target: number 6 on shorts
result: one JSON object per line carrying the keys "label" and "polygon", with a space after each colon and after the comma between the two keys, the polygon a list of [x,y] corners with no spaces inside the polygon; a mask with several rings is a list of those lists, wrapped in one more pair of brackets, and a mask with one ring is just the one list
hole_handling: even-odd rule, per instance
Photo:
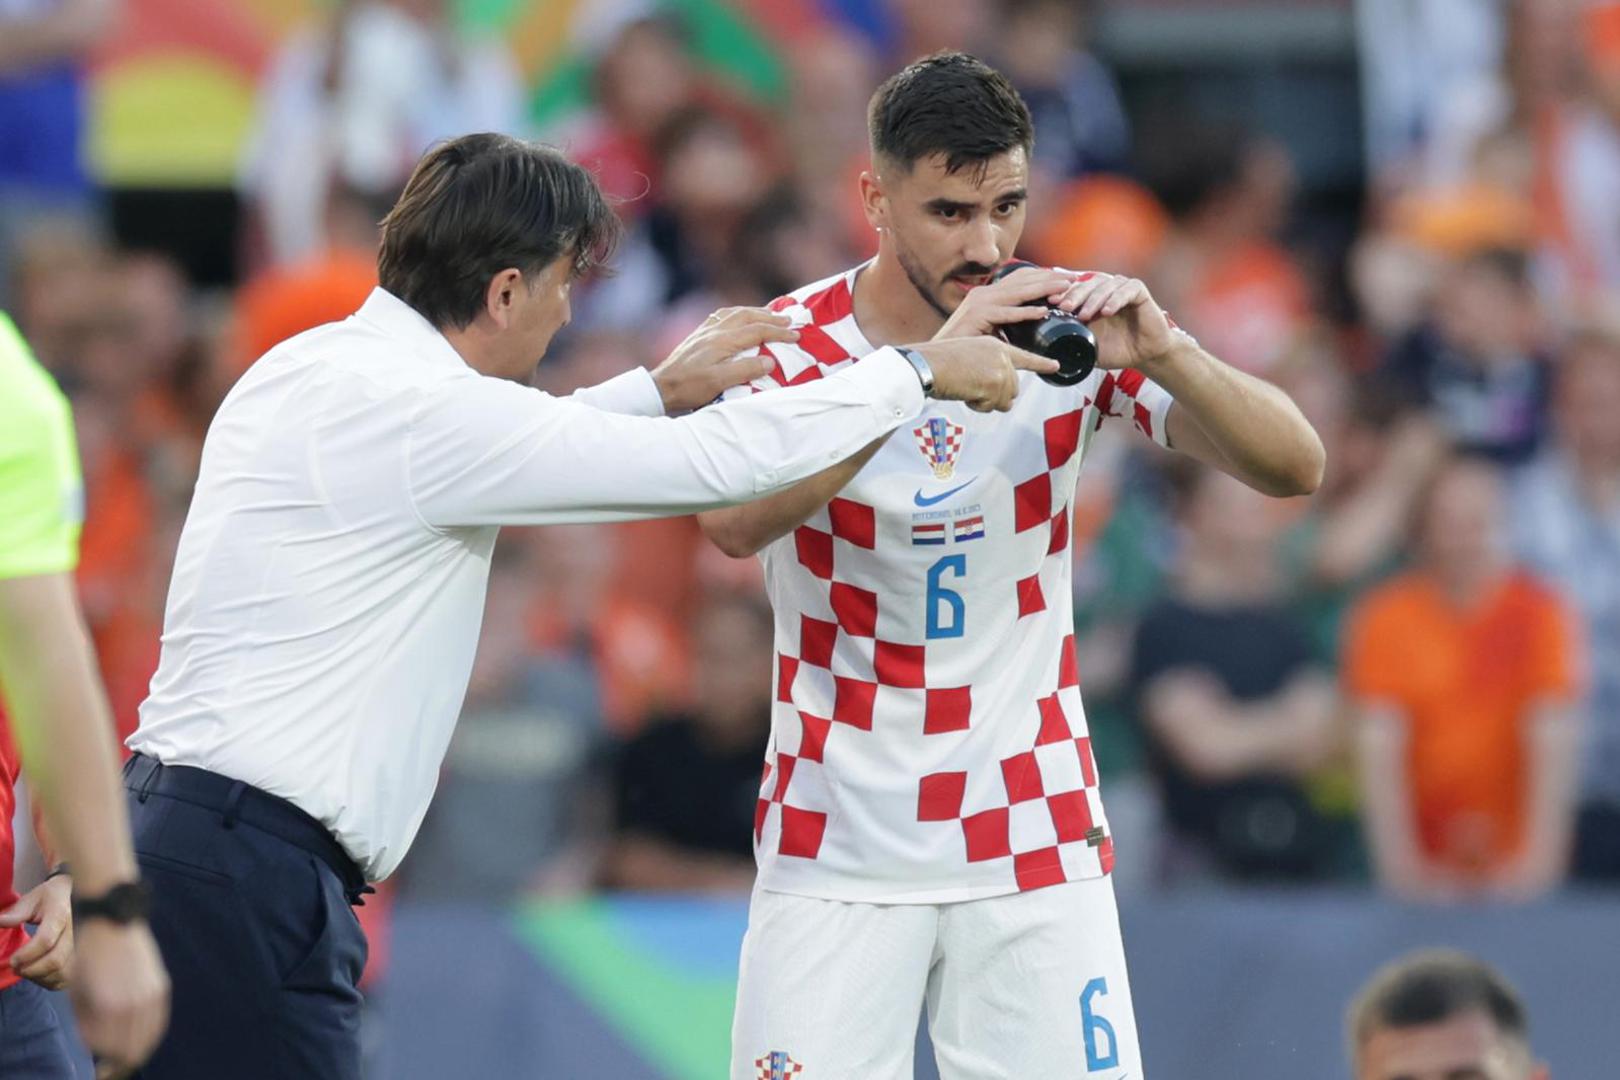
{"label": "number 6 on shorts", "polygon": [[[1108,993],[1106,979],[1100,977],[1089,980],[1079,999],[1088,1072],[1118,1066],[1118,1049],[1113,1027],[1107,1020],[1095,1015],[1092,1010],[1092,998],[1099,995],[1106,997]],[[1099,1052],[1099,1037],[1106,1039],[1106,1053]]]}

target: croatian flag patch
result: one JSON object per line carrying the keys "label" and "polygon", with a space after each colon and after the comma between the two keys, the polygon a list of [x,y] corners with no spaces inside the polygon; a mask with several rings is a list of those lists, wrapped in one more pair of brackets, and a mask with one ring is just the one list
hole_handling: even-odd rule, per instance
{"label": "croatian flag patch", "polygon": [[984,520],[982,514],[957,520],[953,524],[954,538],[957,542],[961,542],[981,538],[985,535]]}

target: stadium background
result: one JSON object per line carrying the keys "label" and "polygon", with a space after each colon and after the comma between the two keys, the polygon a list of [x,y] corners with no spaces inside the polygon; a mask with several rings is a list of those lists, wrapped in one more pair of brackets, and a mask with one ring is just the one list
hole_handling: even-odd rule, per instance
{"label": "stadium background", "polygon": [[[428,140],[467,129],[498,128],[558,141],[597,168],[632,228],[615,277],[589,288],[540,378],[560,392],[658,358],[716,305],[761,301],[870,253],[854,197],[867,95],[882,75],[923,51],[960,46],[1004,67],[1037,106],[1037,170],[1024,252],[1053,263],[1138,273],[1207,347],[1295,392],[1329,443],[1329,482],[1315,500],[1204,523],[1265,563],[1190,547],[1175,493],[1195,484],[1146,448],[1106,435],[1076,498],[1077,609],[1086,693],[1120,851],[1117,878],[1147,1060],[1158,1076],[1342,1076],[1341,1008],[1378,962],[1420,942],[1464,944],[1503,966],[1529,996],[1539,1047],[1560,1077],[1608,1076],[1620,1052],[1614,882],[1574,879],[1528,899],[1479,892],[1414,905],[1380,887],[1358,825],[1377,776],[1356,777],[1342,708],[1312,765],[1286,778],[1299,845],[1258,838],[1259,864],[1167,824],[1166,753],[1143,718],[1140,691],[1160,633],[1182,649],[1197,630],[1164,605],[1187,558],[1235,559],[1305,646],[1297,666],[1353,693],[1386,673],[1345,668],[1344,620],[1363,595],[1421,554],[1414,519],[1447,442],[1467,444],[1497,464],[1515,506],[1581,422],[1553,388],[1578,334],[1614,366],[1620,278],[1620,5],[1574,0],[1305,0],[1269,5],[1229,0],[459,0],[349,4],[280,0],[125,0],[103,36],[64,63],[12,72],[0,84],[0,298],[74,399],[89,488],[81,584],[119,723],[128,729],[155,662],[166,577],[209,414],[242,367],[279,338],[353,309],[368,288],[373,223]],[[690,520],[618,527],[506,530],[469,703],[432,813],[396,882],[365,910],[374,939],[369,1042],[377,1076],[721,1076],[748,872],[732,838],[676,819],[684,797],[735,774],[764,741],[769,666],[753,607],[760,571],[708,549]],[[1583,673],[1587,733],[1620,729],[1620,526],[1610,504],[1608,544],[1570,567],[1544,567],[1576,627],[1568,665]],[[720,747],[684,777],[649,777],[670,747]],[[4,22],[84,0],[0,0]],[[1576,801],[1603,803],[1620,779],[1590,768]],[[1438,394],[1433,370],[1465,369]]]}

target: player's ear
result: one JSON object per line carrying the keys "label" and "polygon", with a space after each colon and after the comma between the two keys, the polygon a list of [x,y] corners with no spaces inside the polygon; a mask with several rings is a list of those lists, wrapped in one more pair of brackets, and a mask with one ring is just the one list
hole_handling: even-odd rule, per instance
{"label": "player's ear", "polygon": [[485,305],[485,314],[491,318],[500,329],[507,329],[511,322],[517,290],[523,287],[523,275],[519,269],[513,267],[501,270],[492,276],[486,288]]}
{"label": "player's ear", "polygon": [[859,180],[860,195],[865,216],[869,224],[877,231],[887,226],[888,202],[881,179],[870,170],[861,172]]}

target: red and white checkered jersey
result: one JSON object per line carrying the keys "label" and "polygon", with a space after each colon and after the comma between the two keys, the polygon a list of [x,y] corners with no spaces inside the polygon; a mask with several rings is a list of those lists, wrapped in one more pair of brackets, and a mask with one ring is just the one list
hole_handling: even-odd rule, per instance
{"label": "red and white checkered jersey", "polygon": [[[1070,543],[1071,499],[1085,448],[1106,417],[1123,418],[1162,444],[1170,396],[1136,371],[1095,372],[1077,387],[1054,387],[1025,372],[1011,412],[981,415],[956,402],[932,402],[915,426],[897,431],[836,499],[761,553],[775,615],[778,662],[771,734],[754,822],[761,887],[788,893],[861,902],[942,902],[991,896],[1108,874],[1114,858],[1078,686],[1073,636]],[[771,374],[731,396],[814,380],[872,351],[853,316],[852,289],[858,268],[802,288],[770,306],[791,316],[799,342],[767,347],[777,364]]]}

